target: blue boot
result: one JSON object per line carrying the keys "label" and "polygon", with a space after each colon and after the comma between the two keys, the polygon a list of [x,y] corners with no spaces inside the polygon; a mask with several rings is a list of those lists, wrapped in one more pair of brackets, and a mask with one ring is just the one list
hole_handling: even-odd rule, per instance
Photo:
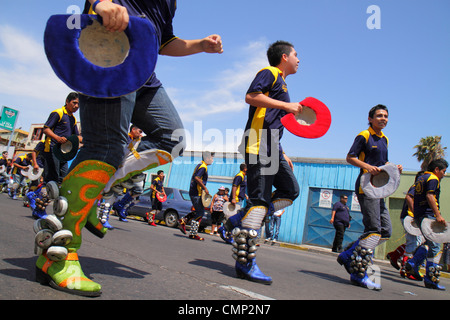
{"label": "blue boot", "polygon": [[221,226],[218,230],[218,232],[221,238],[228,244],[232,244],[234,241],[231,235],[226,230],[224,226]]}
{"label": "blue boot", "polygon": [[405,268],[408,273],[418,280],[421,281],[423,278],[419,271],[421,265],[422,265],[426,258],[428,251],[426,247],[424,246],[420,246],[416,251],[411,259],[408,260],[405,265]]}
{"label": "blue boot", "polygon": [[272,278],[268,276],[267,276],[261,271],[256,263],[255,259],[251,259],[245,264],[241,264],[240,262],[236,261],[235,269],[236,271],[237,277],[243,279],[264,284],[271,284],[272,282]]}
{"label": "blue boot", "polygon": [[344,251],[338,255],[337,261],[340,265],[344,265],[344,266],[346,270],[349,274],[352,274],[352,269],[350,265],[351,261],[352,261],[351,257],[353,254],[353,252],[358,245],[359,243],[359,238],[358,240],[350,244],[348,248]]}
{"label": "blue boot", "polygon": [[27,193],[26,196],[29,200],[29,204],[32,211],[32,217],[36,219],[44,219],[47,217],[46,210],[46,204],[48,204],[48,200],[46,196],[44,196],[41,192],[44,186],[45,185],[42,185],[35,190]]}
{"label": "blue boot", "polygon": [[368,276],[365,272],[363,277],[358,276],[356,273],[352,273],[350,278],[351,282],[352,283],[359,286],[366,288],[371,289],[378,291],[382,290],[381,289],[381,285],[373,282]]}
{"label": "blue boot", "polygon": [[241,223],[242,219],[245,215],[245,211],[244,209],[240,209],[236,214],[228,218],[228,219],[225,225],[225,230],[231,232],[234,228],[238,227],[241,227]]}
{"label": "blue boot", "polygon": [[443,286],[439,285],[439,280],[440,272],[443,268],[441,266],[433,262],[429,261],[427,261],[426,268],[426,274],[424,278],[424,283],[426,288],[441,290],[445,290],[447,289]]}
{"label": "blue boot", "polygon": [[133,199],[130,193],[127,192],[122,198],[122,199],[118,201],[113,204],[113,209],[117,212],[120,221],[127,222],[126,217],[127,215],[126,208],[127,210],[126,205],[132,201]]}
{"label": "blue boot", "polygon": [[99,206],[99,217],[101,222],[104,227],[110,230],[114,229],[114,227],[109,223],[110,205],[109,203],[101,203]]}

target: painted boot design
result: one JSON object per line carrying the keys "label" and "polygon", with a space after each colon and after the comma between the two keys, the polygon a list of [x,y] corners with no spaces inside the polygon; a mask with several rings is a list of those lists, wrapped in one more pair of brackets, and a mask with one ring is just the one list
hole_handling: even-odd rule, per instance
{"label": "painted boot design", "polygon": [[412,277],[413,278],[409,277],[407,278],[414,279],[420,281],[423,279],[423,278],[419,271],[421,266],[424,262],[426,258],[428,251],[428,247],[423,245],[418,248],[417,249],[413,256],[413,258],[409,259],[405,264],[405,269],[408,276],[408,274],[412,276]]}
{"label": "painted boot design", "polygon": [[84,161],[76,166],[66,177],[63,182],[60,189],[60,195],[67,199],[68,207],[66,212],[62,220],[63,229],[70,231],[73,236],[70,242],[61,247],[67,250],[67,255],[56,258],[53,255],[49,256],[49,250],[45,250],[38,258],[36,264],[36,280],[42,284],[48,284],[55,289],[78,295],[95,297],[101,295],[101,285],[87,278],[83,272],[79,261],[77,252],[81,245],[82,240],[81,231],[89,219],[94,225],[97,211],[96,201],[100,199],[100,194],[106,184],[115,172],[115,168],[105,163],[98,161]]}

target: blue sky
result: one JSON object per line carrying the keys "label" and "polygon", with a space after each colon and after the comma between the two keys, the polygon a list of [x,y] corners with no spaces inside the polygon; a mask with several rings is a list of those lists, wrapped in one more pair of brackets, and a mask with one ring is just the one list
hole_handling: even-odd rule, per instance
{"label": "blue sky", "polygon": [[[248,107],[244,101],[245,94],[255,74],[268,63],[264,54],[269,44],[277,40],[286,40],[294,44],[301,60],[299,72],[286,78],[292,102],[311,96],[322,100],[332,112],[332,126],[324,137],[312,140],[298,138],[286,131],[282,141],[283,148],[290,157],[345,158],[355,136],[367,127],[367,113],[372,106],[380,103],[388,106],[390,112],[389,123],[384,132],[390,139],[389,157],[391,162],[402,164],[406,170],[417,170],[420,164],[412,156],[421,137],[442,134],[444,147],[449,145],[450,87],[450,2],[446,0],[286,0],[279,3],[266,0],[225,1],[203,0],[179,0],[174,23],[175,35],[187,39],[201,38],[216,32],[222,36],[225,50],[221,55],[202,54],[183,58],[160,57],[156,71],[176,106],[190,135],[189,145],[191,149],[212,148],[233,151],[247,120]],[[44,123],[50,111],[63,105],[66,96],[70,90],[53,74],[44,54],[42,40],[45,24],[51,14],[65,13],[70,5],[83,6],[84,1],[72,0],[42,1],[25,0],[18,2],[5,1],[0,12],[0,104],[20,110],[18,126],[27,131],[32,123]],[[380,29],[368,29],[366,22],[372,15],[367,10],[372,4],[380,8]]]}

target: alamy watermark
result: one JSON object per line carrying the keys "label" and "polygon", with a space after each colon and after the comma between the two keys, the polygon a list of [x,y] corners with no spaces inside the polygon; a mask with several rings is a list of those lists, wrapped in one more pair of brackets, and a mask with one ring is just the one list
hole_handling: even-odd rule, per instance
{"label": "alamy watermark", "polygon": [[368,29],[372,30],[377,29],[381,29],[381,10],[379,6],[375,5],[371,5],[367,8],[366,13],[371,15],[366,19],[366,25]]}

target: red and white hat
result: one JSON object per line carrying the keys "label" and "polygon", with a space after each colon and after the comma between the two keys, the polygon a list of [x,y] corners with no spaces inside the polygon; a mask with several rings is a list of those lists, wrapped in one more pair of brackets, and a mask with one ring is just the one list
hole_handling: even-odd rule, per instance
{"label": "red and white hat", "polygon": [[331,113],[325,104],[319,100],[312,97],[308,97],[299,103],[303,106],[302,112],[295,116],[294,114],[290,113],[285,116],[281,119],[281,122],[286,129],[293,134],[300,137],[311,139],[319,138],[326,134],[331,124]]}

